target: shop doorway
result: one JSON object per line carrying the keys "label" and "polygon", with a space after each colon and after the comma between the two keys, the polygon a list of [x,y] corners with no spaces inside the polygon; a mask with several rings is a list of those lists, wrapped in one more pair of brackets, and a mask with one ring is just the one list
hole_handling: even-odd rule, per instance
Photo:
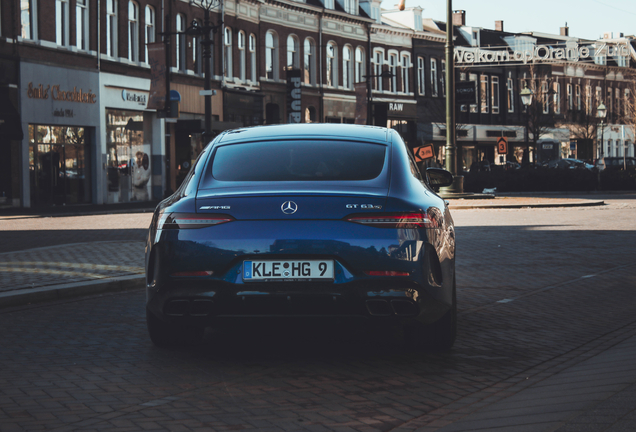
{"label": "shop doorway", "polygon": [[90,171],[86,163],[88,159],[87,150],[91,147],[86,141],[87,136],[85,128],[76,127],[29,125],[30,145],[29,149],[31,196],[35,206],[70,205],[90,202]]}

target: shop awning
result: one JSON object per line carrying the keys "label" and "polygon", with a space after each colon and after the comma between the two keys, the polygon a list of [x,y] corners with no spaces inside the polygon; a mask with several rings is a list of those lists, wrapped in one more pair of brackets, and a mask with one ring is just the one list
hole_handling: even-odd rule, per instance
{"label": "shop awning", "polygon": [[17,107],[18,105],[18,88],[14,85],[0,85],[0,143],[9,140],[23,140],[23,134],[20,114]]}

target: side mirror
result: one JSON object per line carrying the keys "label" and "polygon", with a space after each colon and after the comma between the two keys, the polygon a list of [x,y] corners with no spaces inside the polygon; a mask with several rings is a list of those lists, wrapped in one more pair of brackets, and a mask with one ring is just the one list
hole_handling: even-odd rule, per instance
{"label": "side mirror", "polygon": [[454,178],[453,174],[446,170],[440,168],[430,167],[426,169],[426,174],[428,182],[430,186],[436,189],[440,187],[446,187],[452,185]]}

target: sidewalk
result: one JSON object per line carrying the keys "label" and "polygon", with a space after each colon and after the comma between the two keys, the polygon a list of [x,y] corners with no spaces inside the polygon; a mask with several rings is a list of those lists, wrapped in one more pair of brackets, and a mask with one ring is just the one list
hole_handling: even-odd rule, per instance
{"label": "sidewalk", "polygon": [[[103,292],[144,287],[144,243],[137,241],[102,241],[87,243],[69,244],[31,249],[15,252],[0,253],[0,308]],[[484,199],[454,199],[448,200],[451,211],[464,209],[569,207],[574,206],[603,206],[603,200],[562,197],[507,196]],[[125,204],[68,206],[39,209],[0,209],[0,219],[77,216],[116,213],[152,212],[157,203],[127,203]],[[117,263],[112,262],[112,257],[117,257]]]}

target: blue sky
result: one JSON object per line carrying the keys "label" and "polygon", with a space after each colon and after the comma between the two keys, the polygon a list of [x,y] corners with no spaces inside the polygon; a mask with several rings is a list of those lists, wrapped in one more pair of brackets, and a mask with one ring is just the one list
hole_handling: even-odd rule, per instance
{"label": "blue sky", "polygon": [[[504,30],[514,32],[537,31],[547,33],[558,34],[560,28],[567,22],[572,36],[590,39],[596,39],[606,32],[624,33],[626,35],[636,35],[636,0],[530,0],[526,1],[512,0],[452,0],[452,10],[466,10],[466,25],[494,29],[495,20],[504,20]],[[406,7],[420,6],[424,9],[423,17],[446,21],[446,0],[406,0]],[[385,0],[381,6],[386,9],[393,9],[398,0]]]}

